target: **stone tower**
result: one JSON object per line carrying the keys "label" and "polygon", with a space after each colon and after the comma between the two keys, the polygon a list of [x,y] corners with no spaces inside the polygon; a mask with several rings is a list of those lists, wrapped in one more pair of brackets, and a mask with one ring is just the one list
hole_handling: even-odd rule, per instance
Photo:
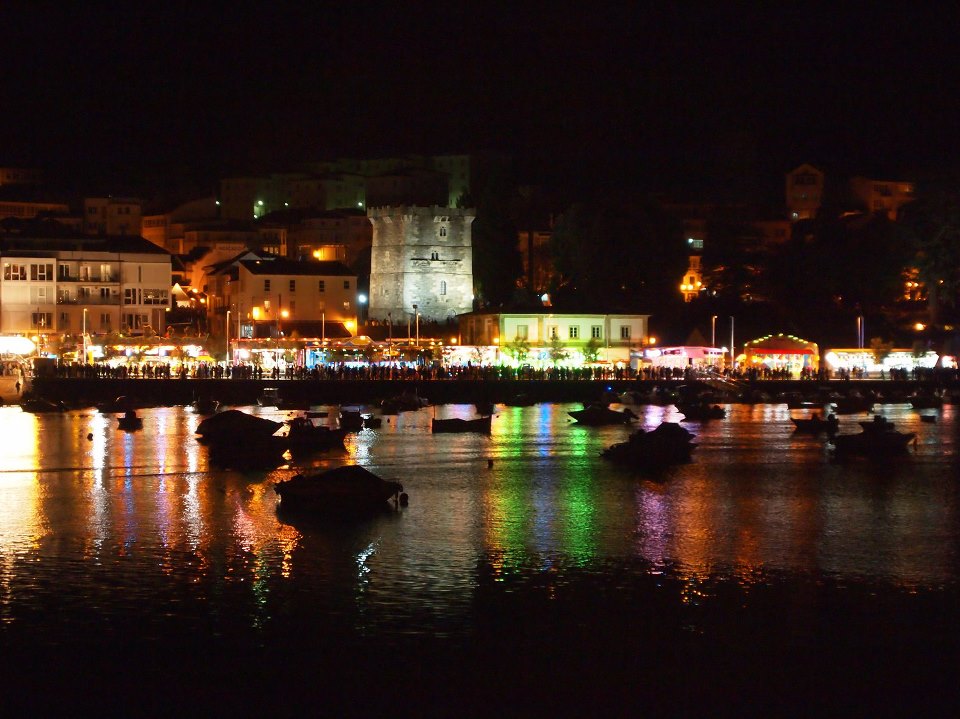
{"label": "stone tower", "polygon": [[404,206],[368,208],[368,216],[373,226],[371,261],[369,317],[374,319],[399,323],[414,315],[414,304],[422,319],[442,322],[472,310],[473,289],[471,225],[476,213],[473,209]]}

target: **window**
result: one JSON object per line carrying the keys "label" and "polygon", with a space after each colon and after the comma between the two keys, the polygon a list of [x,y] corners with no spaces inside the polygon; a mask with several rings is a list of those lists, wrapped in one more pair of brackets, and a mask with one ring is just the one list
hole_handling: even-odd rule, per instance
{"label": "window", "polygon": [[289,292],[291,293],[295,293],[296,291],[296,280],[292,279],[290,280],[289,281]]}
{"label": "window", "polygon": [[269,279],[264,279],[263,284],[264,282],[263,287],[264,293],[269,293],[271,290],[271,280]]}
{"label": "window", "polygon": [[69,313],[60,313],[59,318],[59,329],[68,329],[70,325],[70,317]]}
{"label": "window", "polygon": [[579,339],[579,326],[572,325],[568,327],[568,339]]}
{"label": "window", "polygon": [[349,290],[350,288],[350,281],[348,280],[344,280],[343,285],[343,289],[345,290]]}
{"label": "window", "polygon": [[321,294],[325,292],[325,281],[323,280],[318,280],[318,290]]}
{"label": "window", "polygon": [[349,311],[350,309],[350,302],[348,301],[344,301],[343,304],[344,311]]}
{"label": "window", "polygon": [[30,268],[31,274],[31,280],[36,281],[49,281],[53,279],[53,263],[47,264],[31,264]]}
{"label": "window", "polygon": [[31,320],[32,326],[39,328],[48,328],[52,327],[52,313],[46,312],[35,312],[31,314]]}
{"label": "window", "polygon": [[438,252],[433,252],[432,251],[430,260],[439,260],[439,256]]}
{"label": "window", "polygon": [[149,305],[168,305],[168,291],[163,289],[144,289],[142,292],[142,304]]}
{"label": "window", "polygon": [[99,295],[101,299],[106,299],[110,297],[110,292],[109,288],[105,287],[101,287],[99,291]]}
{"label": "window", "polygon": [[596,339],[602,339],[602,326],[598,325],[591,326],[591,338]]}
{"label": "window", "polygon": [[628,325],[620,325],[620,338],[624,340],[629,340],[631,337],[631,327]]}
{"label": "window", "polygon": [[556,339],[559,335],[558,330],[558,326],[550,326],[548,331],[550,339]]}
{"label": "window", "polygon": [[58,275],[61,280],[65,280],[70,277],[69,272],[69,267],[65,264],[60,264],[58,268]]}
{"label": "window", "polygon": [[146,322],[145,315],[129,313],[122,316],[127,330],[141,329]]}
{"label": "window", "polygon": [[528,325],[518,325],[516,331],[516,339],[528,339],[529,333]]}
{"label": "window", "polygon": [[4,264],[4,280],[8,280],[25,281],[27,278],[27,269],[25,265],[15,264]]}
{"label": "window", "polygon": [[446,226],[441,226],[439,229],[439,236],[442,237],[446,237],[447,235],[447,230]]}
{"label": "window", "polygon": [[111,315],[108,313],[100,313],[100,326],[102,331],[106,331],[110,329],[111,323]]}
{"label": "window", "polygon": [[440,283],[440,295],[442,296],[447,294],[447,284],[445,280],[441,280]]}
{"label": "window", "polygon": [[124,288],[124,298],[123,305],[142,304],[142,290],[139,288]]}

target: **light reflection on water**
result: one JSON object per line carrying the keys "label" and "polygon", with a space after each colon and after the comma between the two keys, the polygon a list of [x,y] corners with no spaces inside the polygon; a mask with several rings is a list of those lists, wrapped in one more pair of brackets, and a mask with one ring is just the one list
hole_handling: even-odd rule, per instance
{"label": "light reflection on water", "polygon": [[[311,607],[365,635],[391,627],[408,633],[467,631],[480,572],[496,581],[513,576],[548,572],[559,585],[571,570],[616,578],[616,573],[673,571],[693,589],[713,576],[748,585],[773,572],[831,576],[845,581],[878,580],[906,587],[936,587],[956,583],[958,546],[956,409],[945,406],[934,425],[923,423],[907,405],[887,405],[881,412],[920,439],[910,456],[886,463],[833,463],[821,439],[794,436],[786,405],[731,406],[728,420],[690,425],[698,443],[694,462],[653,480],[607,464],[599,455],[603,448],[628,436],[627,427],[586,428],[574,424],[566,412],[577,406],[543,404],[531,407],[500,407],[490,435],[430,435],[430,417],[473,416],[472,405],[446,406],[387,418],[381,429],[349,435],[345,452],[316,456],[304,465],[316,469],[354,461],[403,484],[412,501],[407,509],[359,524],[292,526],[278,519],[273,485],[301,469],[292,464],[267,473],[212,470],[192,432],[200,418],[183,408],[143,409],[144,430],[133,433],[118,432],[115,419],[92,410],[48,415],[26,415],[17,408],[0,408],[4,430],[0,460],[0,621],[26,621],[38,606],[94,603],[104,613],[156,608],[174,616],[192,601],[212,601],[241,624],[261,629],[281,615]],[[673,407],[642,407],[640,424],[648,429],[680,418]],[[281,420],[286,414],[252,407],[253,412]],[[850,432],[862,416],[842,419]]]}

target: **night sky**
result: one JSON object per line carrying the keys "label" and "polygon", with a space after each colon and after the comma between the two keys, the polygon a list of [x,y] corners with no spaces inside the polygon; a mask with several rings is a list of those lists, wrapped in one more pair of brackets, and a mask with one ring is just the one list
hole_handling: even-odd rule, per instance
{"label": "night sky", "polygon": [[782,172],[805,160],[832,171],[919,178],[960,168],[960,81],[955,70],[957,11],[903,9],[888,14],[875,5],[829,13],[782,7],[757,12],[692,5],[592,3],[565,10],[560,3],[527,3],[503,13],[492,4],[318,4],[311,9],[209,9],[201,3],[146,11],[135,4],[67,5],[5,2],[0,14],[4,35],[3,111],[0,115],[0,164],[42,165],[52,180],[119,192],[152,184],[209,183],[226,174],[295,168],[299,160],[331,157],[494,150],[511,153],[522,181],[544,182],[570,193],[591,192],[616,183],[694,196],[721,185],[782,191]]}

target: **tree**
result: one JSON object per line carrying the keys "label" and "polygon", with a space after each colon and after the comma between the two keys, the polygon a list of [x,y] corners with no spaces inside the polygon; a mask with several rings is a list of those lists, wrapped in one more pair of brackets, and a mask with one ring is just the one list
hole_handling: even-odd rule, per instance
{"label": "tree", "polygon": [[949,191],[934,191],[903,207],[899,227],[902,241],[915,252],[915,263],[920,280],[927,288],[929,320],[931,325],[938,326],[942,324],[941,310],[946,307],[954,308],[960,284],[960,193]]}
{"label": "tree", "polygon": [[554,365],[555,365],[567,358],[568,354],[563,342],[558,335],[554,335],[550,338],[549,347],[549,356]]}
{"label": "tree", "polygon": [[875,337],[870,339],[870,347],[875,364],[881,365],[886,357],[888,357],[894,348],[894,343],[890,342],[885,342],[879,337]]}
{"label": "tree", "polygon": [[519,363],[523,362],[529,354],[530,345],[527,339],[519,336],[518,336],[504,346],[505,352]]}
{"label": "tree", "polygon": [[599,355],[601,344],[597,338],[591,337],[582,350],[585,362],[589,364],[597,362]]}

